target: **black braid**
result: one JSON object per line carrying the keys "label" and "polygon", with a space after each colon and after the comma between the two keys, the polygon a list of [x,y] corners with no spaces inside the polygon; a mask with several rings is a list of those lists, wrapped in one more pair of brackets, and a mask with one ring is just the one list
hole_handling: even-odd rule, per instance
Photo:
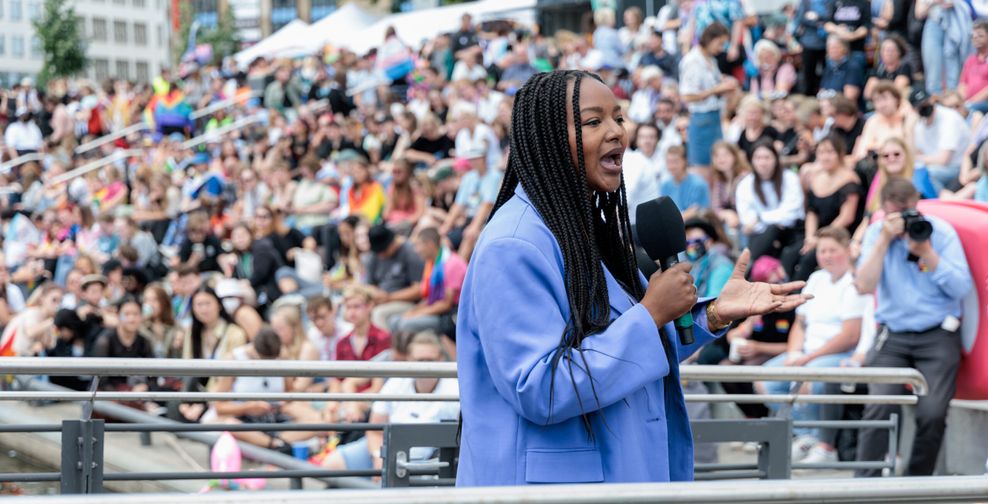
{"label": "black braid", "polygon": [[[588,411],[601,409],[593,381],[582,348],[583,339],[605,330],[609,324],[610,310],[608,292],[602,264],[606,266],[623,288],[638,301],[644,296],[644,290],[634,258],[624,179],[616,193],[599,193],[588,185],[584,155],[580,109],[580,85],[582,78],[601,79],[596,75],[581,71],[557,71],[533,75],[516,95],[512,113],[509,160],[501,188],[490,217],[512,197],[519,182],[561,247],[570,316],[552,360],[549,408],[551,419],[555,374],[562,359],[576,390],[575,371],[588,374],[597,408],[585,408],[583,398],[577,397],[588,434],[593,436]],[[566,108],[567,85],[573,82],[572,104],[575,133],[576,167],[570,155]]]}

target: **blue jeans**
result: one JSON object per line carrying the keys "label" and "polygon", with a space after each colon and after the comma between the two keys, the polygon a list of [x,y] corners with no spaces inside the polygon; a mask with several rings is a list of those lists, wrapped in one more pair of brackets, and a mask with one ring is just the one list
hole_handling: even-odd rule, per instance
{"label": "blue jeans", "polygon": [[695,113],[691,114],[687,132],[687,150],[688,166],[711,166],[711,152],[714,144],[723,137],[721,125],[721,113],[719,109],[714,111]]}
{"label": "blue jeans", "polygon": [[935,20],[929,19],[925,21],[921,44],[921,53],[925,76],[926,91],[930,94],[940,94],[957,88],[962,64],[966,54],[960,54],[963,49],[946,37],[946,33]]}
{"label": "blue jeans", "polygon": [[[793,421],[808,421],[820,419],[820,404],[797,403],[793,405],[792,414]],[[842,360],[849,357],[850,353],[824,355],[807,363],[802,367],[811,368],[839,367]],[[770,394],[788,394],[793,384],[789,382],[764,382],[766,392]],[[803,428],[794,428],[793,432],[798,436],[813,436],[820,440],[819,429]],[[783,353],[762,364],[767,367],[782,367],[788,355]],[[819,382],[811,382],[811,394],[824,394],[825,383]],[[780,408],[780,404],[768,404],[769,408],[775,411]]]}

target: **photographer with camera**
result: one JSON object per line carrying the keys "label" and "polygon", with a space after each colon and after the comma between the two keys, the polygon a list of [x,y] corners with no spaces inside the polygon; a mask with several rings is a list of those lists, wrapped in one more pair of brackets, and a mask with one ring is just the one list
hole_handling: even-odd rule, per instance
{"label": "photographer with camera", "polygon": [[[961,355],[960,320],[962,299],[972,288],[971,274],[958,235],[949,223],[934,217],[921,215],[915,208],[920,196],[911,182],[903,179],[892,179],[882,188],[880,196],[885,219],[870,225],[865,234],[856,286],[861,295],[877,291],[876,319],[881,325],[873,348],[869,353],[864,365],[875,367],[914,367],[923,374],[929,384],[928,395],[919,398],[916,408],[916,437],[905,475],[929,475],[933,473],[943,437],[948,404],[955,392],[955,381]],[[880,461],[888,449],[888,429],[863,429],[859,437],[857,459],[861,461]],[[893,405],[867,404],[864,413],[864,420],[886,420],[895,409]],[[901,385],[869,384],[869,395],[889,395],[901,393]],[[856,476],[880,476],[881,469],[857,470]]]}

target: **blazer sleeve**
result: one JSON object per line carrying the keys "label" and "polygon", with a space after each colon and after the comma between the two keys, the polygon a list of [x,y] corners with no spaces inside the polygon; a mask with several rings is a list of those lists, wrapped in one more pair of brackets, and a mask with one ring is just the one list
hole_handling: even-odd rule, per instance
{"label": "blazer sleeve", "polygon": [[607,329],[584,339],[579,349],[560,350],[557,362],[556,357],[567,323],[568,306],[562,269],[556,260],[551,261],[532,243],[517,238],[500,238],[491,242],[475,257],[472,308],[483,355],[497,391],[521,416],[534,423],[546,425],[563,422],[580,415],[604,408],[625,398],[648,383],[656,381],[669,373],[669,365],[654,322],[644,306],[635,305],[612,322]]}

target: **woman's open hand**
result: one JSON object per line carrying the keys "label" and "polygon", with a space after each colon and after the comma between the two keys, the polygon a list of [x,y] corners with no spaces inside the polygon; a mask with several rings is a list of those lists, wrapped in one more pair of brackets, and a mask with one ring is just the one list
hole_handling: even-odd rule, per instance
{"label": "woman's open hand", "polygon": [[791,294],[805,287],[805,282],[791,282],[783,284],[772,284],[761,282],[748,282],[744,276],[750,261],[750,251],[746,248],[742,253],[729,280],[724,286],[715,304],[716,315],[718,319],[727,322],[751,316],[775,312],[791,311],[813,297],[807,294]]}

